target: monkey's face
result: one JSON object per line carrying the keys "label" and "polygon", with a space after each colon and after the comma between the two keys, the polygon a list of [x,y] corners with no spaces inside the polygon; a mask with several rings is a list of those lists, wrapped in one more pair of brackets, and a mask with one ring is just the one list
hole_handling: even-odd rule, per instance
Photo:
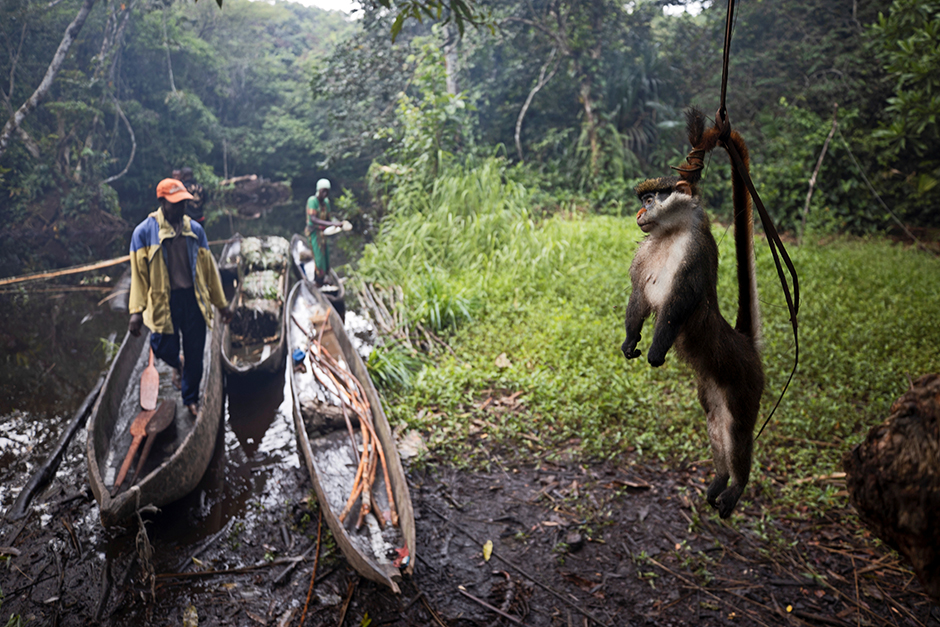
{"label": "monkey's face", "polygon": [[686,222],[688,211],[693,205],[690,186],[681,180],[675,187],[668,189],[651,190],[640,195],[642,205],[637,214],[637,224],[644,233],[649,233],[658,228],[669,230]]}

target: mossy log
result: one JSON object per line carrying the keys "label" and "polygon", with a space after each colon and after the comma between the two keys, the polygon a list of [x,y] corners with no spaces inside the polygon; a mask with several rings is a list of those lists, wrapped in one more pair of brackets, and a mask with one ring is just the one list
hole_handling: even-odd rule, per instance
{"label": "mossy log", "polygon": [[891,415],[882,423],[872,428],[865,440],[844,455],[843,462],[850,499],[864,524],[891,547],[896,549],[910,561],[917,576],[934,602],[940,605],[940,374],[931,374],[919,378],[906,393],[891,406]]}

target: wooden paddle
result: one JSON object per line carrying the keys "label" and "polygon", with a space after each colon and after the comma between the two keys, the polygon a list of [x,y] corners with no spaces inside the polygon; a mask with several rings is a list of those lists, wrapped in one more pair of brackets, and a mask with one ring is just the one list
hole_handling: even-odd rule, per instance
{"label": "wooden paddle", "polygon": [[134,455],[141,442],[146,435],[146,429],[147,425],[157,411],[153,410],[143,410],[136,416],[130,427],[130,433],[133,437],[129,450],[123,462],[112,490],[111,495],[113,498],[118,493],[131,464]]}
{"label": "wooden paddle", "polygon": [[149,357],[149,364],[144,370],[141,376],[140,393],[140,404],[143,410],[155,410],[158,396],[159,386],[159,374],[154,365],[154,357],[153,350],[151,347]]}
{"label": "wooden paddle", "polygon": [[131,485],[135,484],[140,473],[149,454],[157,434],[161,432],[165,429],[174,421],[177,407],[175,401],[168,400],[164,400],[151,419],[147,423],[145,428],[147,439],[134,474],[131,481]]}

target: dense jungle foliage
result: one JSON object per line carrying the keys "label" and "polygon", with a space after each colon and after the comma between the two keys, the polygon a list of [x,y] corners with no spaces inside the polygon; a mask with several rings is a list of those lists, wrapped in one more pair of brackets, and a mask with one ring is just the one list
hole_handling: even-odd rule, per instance
{"label": "dense jungle foliage", "polygon": [[[356,195],[345,204],[378,216],[397,185],[428,187],[447,166],[495,156],[523,168],[528,186],[538,190],[532,210],[552,212],[571,205],[595,214],[632,214],[631,186],[648,175],[665,173],[686,153],[683,112],[691,104],[710,112],[717,108],[725,3],[695,3],[692,13],[660,0],[624,4],[609,0],[539,1],[371,0],[353,18],[288,2],[226,1],[220,9],[215,3],[95,0],[5,0],[0,6],[0,88],[8,120],[0,137],[0,221],[5,227],[0,265],[6,272],[91,258],[123,243],[123,232],[152,209],[155,182],[187,164],[211,191],[221,179],[248,173],[292,183],[298,206],[318,176],[329,176]],[[738,5],[732,49],[728,102],[733,124],[752,145],[754,178],[781,227],[799,234],[806,227],[859,234],[897,227],[936,227],[940,194],[940,146],[937,123],[940,5],[936,0],[896,0],[892,3],[762,0]],[[721,216],[729,208],[726,184],[708,188],[710,207]],[[805,208],[808,183],[824,144],[827,148],[810,204]],[[727,180],[727,167],[720,158],[709,162],[709,180]],[[222,208],[209,204],[210,220],[218,219]],[[827,144],[835,111],[839,125]]]}
{"label": "dense jungle foliage", "polygon": [[[369,1],[354,19],[286,2],[156,2],[152,0],[3,0],[0,11],[2,97],[9,119],[0,138],[0,275],[123,253],[130,228],[154,207],[154,185],[176,168],[189,165],[212,195],[223,179],[248,173],[291,183],[294,201],[278,210],[297,214],[317,177],[330,177],[337,209],[360,226],[379,225],[359,259],[344,271],[359,290],[368,285],[398,291],[396,318],[405,337],[420,328],[435,349],[430,356],[403,341],[381,344],[370,358],[371,371],[388,396],[391,417],[430,434],[430,444],[459,463],[471,459],[473,438],[493,437],[552,456],[578,450],[602,458],[632,450],[666,460],[707,458],[705,432],[690,372],[671,355],[662,369],[623,360],[619,351],[629,263],[639,238],[632,187],[643,178],[665,174],[687,154],[683,110],[695,104],[711,115],[718,103],[725,4],[708,2],[689,13],[673,2],[596,0],[479,0],[459,19],[448,19],[448,8],[471,6],[461,0]],[[801,368],[769,432],[758,444],[757,486],[779,488],[805,507],[830,503],[835,490],[775,478],[833,472],[842,449],[882,416],[909,380],[940,365],[940,267],[934,254],[893,243],[886,233],[935,241],[940,197],[940,83],[940,1],[742,0],[737,8],[727,100],[732,122],[750,144],[754,181],[789,243],[803,288]],[[757,257],[764,323],[764,360],[768,383],[761,415],[766,417],[792,366],[792,338],[769,252],[759,243]],[[729,168],[718,152],[707,160],[703,186],[723,260],[719,290],[723,312],[734,307],[731,240],[724,225],[730,208]],[[87,17],[39,105],[24,107],[47,73],[67,26],[86,9]],[[496,418],[479,407],[495,394],[512,395],[519,403]],[[226,218],[220,202],[209,200],[208,224]],[[810,201],[808,185],[825,147]]]}

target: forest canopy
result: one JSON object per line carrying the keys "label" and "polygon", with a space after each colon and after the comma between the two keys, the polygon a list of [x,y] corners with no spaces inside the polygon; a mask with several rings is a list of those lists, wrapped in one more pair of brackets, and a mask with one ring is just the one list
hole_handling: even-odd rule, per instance
{"label": "forest canopy", "polygon": [[[376,215],[395,210],[386,203],[399,186],[431,186],[444,167],[496,156],[519,167],[543,212],[574,204],[586,212],[632,215],[632,186],[645,177],[667,173],[686,153],[683,110],[694,104],[711,113],[717,106],[726,4],[697,2],[693,11],[663,0],[622,3],[609,0],[406,0],[369,0],[353,17],[288,2],[156,2],[152,0],[9,0],[0,5],[0,88],[7,116],[0,145],[0,220],[6,227],[0,264],[6,274],[23,265],[61,263],[95,255],[96,232],[106,244],[153,208],[153,187],[175,168],[188,165],[209,189],[225,178],[249,173],[292,184],[298,197],[316,176],[328,175],[356,196],[348,202]],[[859,233],[940,226],[940,143],[938,139],[940,2],[923,0],[868,1],[764,0],[737,4],[727,104],[734,124],[752,146],[754,178],[770,211],[783,229]],[[722,216],[728,209],[727,184],[708,188],[708,206]],[[707,164],[717,182],[729,177],[727,166],[718,158]],[[824,145],[828,147],[807,206],[808,184]]]}

